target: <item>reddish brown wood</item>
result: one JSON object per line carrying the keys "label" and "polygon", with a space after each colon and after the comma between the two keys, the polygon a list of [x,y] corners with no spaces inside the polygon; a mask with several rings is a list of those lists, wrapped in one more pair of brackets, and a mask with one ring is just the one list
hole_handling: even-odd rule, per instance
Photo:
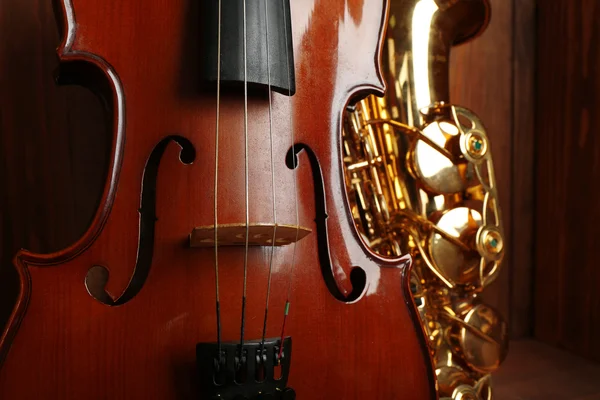
{"label": "reddish brown wood", "polygon": [[513,75],[512,98],[512,145],[510,162],[512,183],[510,187],[511,209],[511,257],[509,261],[510,331],[513,339],[531,337],[533,332],[534,263],[533,258],[533,250],[534,238],[533,234],[534,200],[534,161],[535,149],[534,145],[535,95],[535,12],[536,0],[514,0],[513,11],[513,29],[512,56]]}
{"label": "reddish brown wood", "polygon": [[535,257],[536,266],[535,281],[535,338],[600,362],[600,292],[597,287],[600,280],[597,254],[598,227],[600,223],[600,190],[598,184],[600,177],[600,141],[598,117],[600,103],[597,94],[600,90],[600,4],[590,0],[575,2],[564,0],[550,0],[538,3],[537,53],[539,69],[536,79],[536,148]]}
{"label": "reddish brown wood", "polygon": [[85,232],[97,206],[105,178],[110,137],[100,104],[93,94],[81,87],[55,85],[54,74],[59,62],[55,51],[60,39],[50,2],[37,0],[2,0],[0,4],[0,50],[0,184],[2,188],[0,198],[0,325],[3,329],[16,302],[18,283],[17,274],[12,264],[12,257],[22,247],[38,252],[51,252],[62,248],[75,240]]}
{"label": "reddish brown wood", "polygon": [[[491,0],[491,16],[489,25],[478,38],[454,48],[451,53],[450,90],[452,103],[472,109],[484,123],[490,139],[505,234],[505,243],[511,243],[512,226],[511,221],[511,154],[512,150],[511,135],[512,120],[511,109],[512,92],[511,81],[512,77],[510,64],[512,48],[511,44],[513,24],[511,2],[503,0]],[[512,250],[509,245],[500,272],[494,282],[484,290],[483,297],[489,304],[497,308],[505,319],[510,320],[510,305],[509,301],[510,273],[511,268],[510,257]]]}
{"label": "reddish brown wood", "polygon": [[[212,251],[185,248],[186,238],[194,226],[213,224],[215,95],[194,93],[198,77],[196,2],[72,1],[64,0],[60,7],[65,21],[65,36],[58,52],[65,68],[89,73],[89,65],[109,82],[114,114],[114,131],[111,164],[102,202],[90,228],[80,240],[65,250],[45,255],[22,251],[15,259],[21,282],[19,300],[0,346],[4,360],[0,374],[0,397],[28,399],[135,398],[199,398],[192,382],[195,343],[216,340],[214,304],[215,286]],[[340,118],[349,97],[363,91],[382,92],[383,84],[378,68],[386,11],[385,2],[315,0],[292,2],[298,91],[292,100],[274,94],[273,105],[278,223],[294,223],[293,173],[283,163],[292,140],[287,122],[291,113],[296,141],[311,147],[321,168],[313,171],[304,152],[299,156],[298,183],[300,223],[313,229],[313,233],[298,244],[293,278],[292,307],[287,330],[294,344],[290,385],[297,390],[298,399],[435,398],[430,361],[408,289],[408,259],[382,260],[361,246],[344,195],[340,154]],[[158,141],[174,133],[189,138],[197,152],[193,165],[182,164],[176,144],[169,145],[160,164],[157,185],[157,224],[152,268],[143,289],[130,302],[111,308],[91,298],[84,284],[87,272],[96,264],[110,269],[107,291],[117,300],[127,287],[135,265],[138,242],[140,191],[145,163]],[[219,223],[244,223],[244,179],[243,98],[225,95],[221,100]],[[251,222],[272,222],[268,100],[253,98],[249,99],[249,201]],[[313,174],[323,173],[333,277],[341,292],[347,294],[351,287],[348,275],[352,265],[366,270],[367,289],[359,299],[349,304],[335,298],[325,286],[317,254]],[[239,340],[244,248],[227,248],[219,251],[223,340]],[[262,333],[269,251],[249,250],[246,339],[259,339]],[[280,333],[293,247],[276,250],[267,336],[277,337]]]}
{"label": "reddish brown wood", "polygon": [[533,328],[533,298],[534,294],[533,275],[533,216],[534,182],[533,162],[534,156],[534,122],[535,12],[536,0],[491,0],[491,18],[490,25],[479,38],[457,47],[452,51],[451,92],[453,102],[471,108],[479,115],[486,126],[490,137],[506,235],[507,250],[498,279],[484,291],[484,299],[498,309],[508,321],[512,339],[531,336]]}

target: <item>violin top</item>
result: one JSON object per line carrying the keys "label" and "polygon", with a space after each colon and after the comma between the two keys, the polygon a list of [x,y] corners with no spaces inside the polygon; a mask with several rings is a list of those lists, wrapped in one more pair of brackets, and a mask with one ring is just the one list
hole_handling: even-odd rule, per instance
{"label": "violin top", "polygon": [[379,67],[388,9],[387,1],[343,0],[265,0],[257,1],[59,0],[57,10],[64,37],[57,51],[61,62],[61,82],[88,86],[103,99],[112,129],[112,152],[103,196],[94,219],[85,233],[75,244],[54,254],[19,253],[15,259],[21,282],[19,301],[1,341],[0,397],[5,398],[124,398],[258,398],[266,392],[282,398],[317,399],[410,398],[427,399],[435,397],[431,362],[408,286],[409,256],[388,260],[374,254],[359,238],[345,195],[340,144],[343,111],[353,98],[385,90]]}

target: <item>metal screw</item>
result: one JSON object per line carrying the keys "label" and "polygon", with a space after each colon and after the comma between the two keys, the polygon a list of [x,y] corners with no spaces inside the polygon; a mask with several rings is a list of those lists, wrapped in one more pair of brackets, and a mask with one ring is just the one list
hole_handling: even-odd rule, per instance
{"label": "metal screw", "polygon": [[496,255],[502,252],[503,248],[503,239],[500,233],[496,231],[491,231],[486,232],[484,239],[484,245],[487,252],[491,254]]}
{"label": "metal screw", "polygon": [[481,157],[485,154],[487,150],[487,146],[485,141],[483,137],[478,134],[472,133],[468,140],[468,146],[467,150],[471,156],[477,158]]}

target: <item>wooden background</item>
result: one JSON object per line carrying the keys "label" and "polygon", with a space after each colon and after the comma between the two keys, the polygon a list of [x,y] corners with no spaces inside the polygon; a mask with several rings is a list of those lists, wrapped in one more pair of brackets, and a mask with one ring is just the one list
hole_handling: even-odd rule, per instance
{"label": "wooden background", "polygon": [[[512,338],[532,336],[551,344],[600,359],[600,344],[594,340],[600,330],[600,298],[600,273],[594,253],[599,221],[600,141],[596,133],[600,102],[595,94],[600,85],[598,66],[599,59],[600,7],[595,0],[545,0],[536,5],[534,0],[492,0],[492,21],[482,36],[452,52],[452,101],[476,112],[486,124],[491,139],[498,187],[507,237],[508,251],[500,276],[486,291],[485,298],[509,320]],[[55,251],[73,242],[84,232],[95,210],[106,169],[109,136],[99,103],[86,89],[54,85],[53,74],[58,65],[55,54],[59,39],[50,0],[1,0],[0,5],[0,226],[0,324],[4,322],[14,299],[16,279],[11,263],[12,256],[21,247],[40,252]]]}
{"label": "wooden background", "polygon": [[539,42],[537,53],[539,67],[537,78],[537,102],[536,109],[538,133],[535,144],[537,161],[536,186],[535,257],[536,261],[535,324],[535,336],[546,343],[562,348],[600,362],[600,260],[597,255],[600,230],[600,111],[600,2],[593,0],[546,0],[538,4],[539,21],[537,31]]}
{"label": "wooden background", "polygon": [[481,36],[468,43],[455,48],[452,56],[451,83],[452,102],[471,109],[478,115],[486,126],[490,140],[506,238],[507,251],[500,275],[484,292],[484,299],[491,305],[496,307],[509,323],[512,338],[528,337],[532,331],[532,256],[533,138],[533,119],[534,17],[535,0],[491,0],[492,14],[490,24]]}

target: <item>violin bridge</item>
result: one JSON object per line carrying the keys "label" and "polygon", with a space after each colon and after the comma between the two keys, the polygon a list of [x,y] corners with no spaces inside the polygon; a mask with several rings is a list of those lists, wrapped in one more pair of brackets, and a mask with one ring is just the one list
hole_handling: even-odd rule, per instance
{"label": "violin bridge", "polygon": [[[299,241],[311,233],[311,229],[296,225],[292,225],[265,223],[251,223],[248,227],[248,246],[272,246],[274,233],[275,235],[275,246],[284,246]],[[216,229],[218,246],[245,246],[246,242],[246,224],[238,223],[240,224],[219,224]],[[215,225],[203,226],[194,228],[189,237],[189,243],[191,248],[211,247],[215,247]]]}

